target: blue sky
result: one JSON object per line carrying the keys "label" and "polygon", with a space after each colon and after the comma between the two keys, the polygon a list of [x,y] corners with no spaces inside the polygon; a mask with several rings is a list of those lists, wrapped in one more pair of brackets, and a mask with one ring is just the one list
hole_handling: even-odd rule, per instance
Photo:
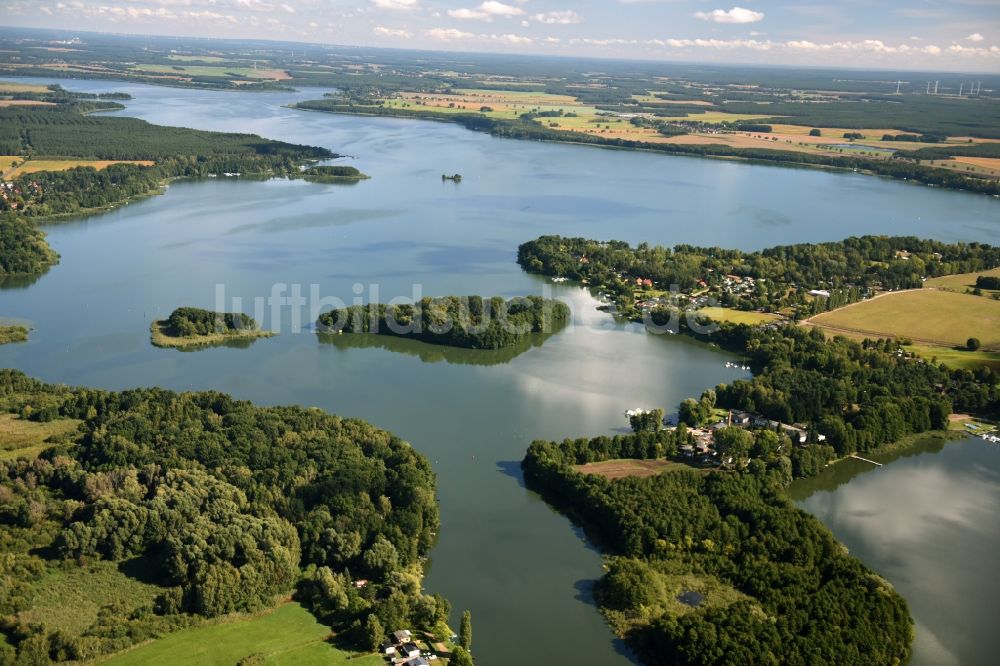
{"label": "blue sky", "polygon": [[239,38],[244,37],[324,43],[446,50],[581,55],[668,60],[1000,72],[1000,0],[841,0],[837,1],[777,0],[722,2],[715,0],[0,0],[1,22],[5,26],[62,28],[111,32]]}

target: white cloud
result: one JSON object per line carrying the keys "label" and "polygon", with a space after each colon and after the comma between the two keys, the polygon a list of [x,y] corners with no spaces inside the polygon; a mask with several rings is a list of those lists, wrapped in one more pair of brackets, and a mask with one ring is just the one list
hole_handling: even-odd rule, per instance
{"label": "white cloud", "polygon": [[509,18],[524,15],[525,12],[521,8],[505,4],[496,0],[488,0],[473,8],[461,8],[452,10],[448,10],[447,14],[453,18],[465,20],[476,20],[491,21],[495,18]]}
{"label": "white cloud", "polygon": [[984,41],[984,36],[979,33],[974,33],[967,36],[965,40],[976,43]]}
{"label": "white cloud", "polygon": [[739,7],[734,7],[729,10],[717,9],[710,12],[697,12],[693,15],[699,19],[718,23],[745,24],[758,22],[764,19],[764,13],[751,10]]}
{"label": "white cloud", "polygon": [[380,36],[397,38],[408,39],[412,37],[412,33],[406,30],[400,29],[395,29],[382,26],[376,26],[373,30],[373,34]]}
{"label": "white cloud", "polygon": [[448,41],[469,39],[476,36],[472,33],[452,28],[433,28],[425,32],[425,36],[431,39],[439,41]]}
{"label": "white cloud", "polygon": [[535,14],[533,17],[535,21],[545,24],[551,25],[556,24],[561,25],[578,24],[583,22],[582,17],[573,10],[559,10]]}
{"label": "white cloud", "polygon": [[417,8],[418,0],[371,0],[373,5],[378,8],[395,11],[409,11]]}

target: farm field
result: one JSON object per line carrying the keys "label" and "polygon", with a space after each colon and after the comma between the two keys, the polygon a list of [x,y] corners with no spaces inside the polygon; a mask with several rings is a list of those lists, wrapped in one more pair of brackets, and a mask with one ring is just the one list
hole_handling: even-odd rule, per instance
{"label": "farm field", "polygon": [[[977,276],[987,276],[1000,277],[1000,268],[971,273],[947,275],[928,279],[925,283],[925,287],[930,287],[963,293],[967,290],[972,290],[975,286]],[[984,290],[987,294],[990,290]]]}
{"label": "farm field", "polygon": [[0,460],[22,457],[33,457],[50,445],[44,442],[49,437],[74,431],[81,422],[73,419],[59,419],[43,423],[26,420],[15,414],[0,414]]}
{"label": "farm field", "polygon": [[668,471],[683,469],[694,469],[685,464],[663,459],[617,459],[574,466],[575,470],[585,474],[595,474],[608,479],[615,479],[627,477],[646,477],[655,476]]}
{"label": "farm field", "polygon": [[[44,171],[62,171],[78,167],[92,167],[99,170],[106,168],[112,164],[127,163],[136,164],[144,166],[152,166],[155,162],[147,160],[52,160],[41,159],[37,160],[29,160],[9,172],[3,171],[3,178],[13,178],[21,175]],[[9,168],[11,163],[3,161],[9,158],[0,156],[0,169]]]}
{"label": "farm field", "polygon": [[265,614],[247,617],[236,616],[218,623],[188,628],[115,656],[103,663],[121,666],[167,663],[177,666],[207,664],[235,664],[248,655],[261,655],[264,664],[275,665],[289,664],[309,666],[349,664],[360,666],[380,666],[383,662],[379,655],[354,656],[332,647],[326,640],[330,635],[329,629],[317,621],[303,606],[293,602],[288,602]]}
{"label": "farm field", "polygon": [[1000,350],[1000,301],[937,289],[919,289],[889,293],[813,317],[806,323],[826,329],[833,333],[855,334],[871,337],[906,337],[917,343],[950,347],[963,346],[969,337],[979,338],[984,351]]}
{"label": "farm field", "polygon": [[291,78],[284,70],[258,68],[242,66],[182,65],[171,66],[167,65],[142,64],[134,66],[134,69],[142,72],[186,76],[207,76],[224,78],[235,75],[249,78],[283,80]]}
{"label": "farm field", "polygon": [[29,100],[0,99],[0,108],[18,106],[54,106],[54,103],[45,101]]}
{"label": "farm field", "polygon": [[49,92],[48,87],[44,85],[34,84],[29,84],[5,81],[0,81],[0,94],[29,93],[44,93]]}

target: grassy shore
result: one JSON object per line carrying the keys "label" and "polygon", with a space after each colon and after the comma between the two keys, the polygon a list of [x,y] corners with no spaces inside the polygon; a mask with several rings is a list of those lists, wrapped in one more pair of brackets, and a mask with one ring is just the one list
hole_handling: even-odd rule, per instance
{"label": "grassy shore", "polygon": [[258,656],[258,663],[271,665],[334,666],[350,663],[359,666],[380,666],[383,662],[379,655],[353,655],[335,648],[329,642],[330,630],[298,603],[286,602],[273,611],[253,616],[235,615],[215,623],[187,628],[115,656],[104,663],[120,666],[147,664],[170,664],[177,666],[208,664],[235,664],[252,655]]}
{"label": "grassy shore", "polygon": [[206,335],[186,336],[182,337],[170,335],[168,331],[168,325],[166,319],[152,322],[150,329],[151,333],[151,341],[154,346],[165,348],[186,349],[219,345],[235,341],[251,341],[260,338],[272,337],[277,334],[270,331],[260,329],[246,330],[230,333],[217,333]]}

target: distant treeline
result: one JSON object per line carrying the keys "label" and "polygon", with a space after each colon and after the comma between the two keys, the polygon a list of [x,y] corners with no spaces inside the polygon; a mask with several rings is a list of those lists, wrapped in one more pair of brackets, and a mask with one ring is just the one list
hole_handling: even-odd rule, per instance
{"label": "distant treeline", "polygon": [[568,306],[559,301],[535,296],[519,297],[506,301],[500,297],[485,299],[479,296],[449,296],[436,298],[425,298],[414,304],[388,305],[379,303],[353,306],[325,313],[318,318],[317,327],[322,332],[369,333],[410,338],[434,344],[475,349],[499,349],[515,345],[532,334],[552,332],[567,321],[570,314]]}

